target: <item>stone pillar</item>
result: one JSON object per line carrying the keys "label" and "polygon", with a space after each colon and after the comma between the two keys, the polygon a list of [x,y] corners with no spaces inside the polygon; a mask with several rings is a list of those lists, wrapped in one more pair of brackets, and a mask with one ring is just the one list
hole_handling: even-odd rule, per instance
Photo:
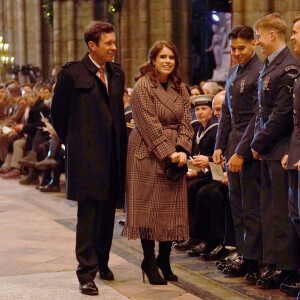
{"label": "stone pillar", "polygon": [[189,26],[190,22],[190,0],[179,0],[173,2],[173,41],[176,45],[178,49],[181,60],[181,72],[184,82],[189,83],[190,71],[190,33],[189,35],[190,30]]}
{"label": "stone pillar", "polygon": [[17,51],[14,53],[15,57],[15,63],[18,65],[25,65],[27,62],[27,57],[26,36],[26,27],[25,4],[25,0],[17,0],[17,6],[16,4],[17,9],[16,13],[18,22],[17,23],[17,40],[16,38],[17,46]]}
{"label": "stone pillar", "polygon": [[74,0],[68,0],[66,9],[67,14],[66,18],[67,22],[67,46],[68,44],[67,51],[68,61],[72,61],[75,60],[75,20],[74,16],[75,10],[75,5]]}
{"label": "stone pillar", "polygon": [[61,5],[60,1],[53,1],[53,59],[54,67],[59,69],[61,65],[61,49],[60,40],[61,40],[60,36],[62,31],[61,24],[61,14],[60,16],[61,10]]}
{"label": "stone pillar", "polygon": [[90,22],[94,20],[94,3],[93,1],[85,0],[78,0],[77,2],[75,14],[76,20],[76,28],[75,32],[76,36],[76,59],[80,59],[88,50],[88,49],[84,41],[83,35],[84,33],[85,28]]}

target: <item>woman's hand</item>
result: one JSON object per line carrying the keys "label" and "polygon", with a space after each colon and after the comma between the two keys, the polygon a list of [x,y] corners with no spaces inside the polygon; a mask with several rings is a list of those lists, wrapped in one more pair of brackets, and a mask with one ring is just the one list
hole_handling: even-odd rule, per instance
{"label": "woman's hand", "polygon": [[178,162],[178,165],[179,167],[184,165],[185,164],[186,164],[187,159],[187,155],[183,152],[175,152],[170,155],[169,154],[169,158],[170,158],[172,163],[174,163]]}

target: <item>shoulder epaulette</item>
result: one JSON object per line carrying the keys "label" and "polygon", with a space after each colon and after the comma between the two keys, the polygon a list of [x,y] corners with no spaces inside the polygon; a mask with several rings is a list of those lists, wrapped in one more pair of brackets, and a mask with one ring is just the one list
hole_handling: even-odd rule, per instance
{"label": "shoulder epaulette", "polygon": [[71,65],[79,62],[79,60],[74,61],[68,62],[63,65],[62,64],[62,68],[65,68]]}

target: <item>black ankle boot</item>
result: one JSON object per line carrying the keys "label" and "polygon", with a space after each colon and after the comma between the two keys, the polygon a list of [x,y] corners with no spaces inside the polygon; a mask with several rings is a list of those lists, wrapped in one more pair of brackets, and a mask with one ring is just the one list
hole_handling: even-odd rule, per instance
{"label": "black ankle boot", "polygon": [[171,242],[160,242],[159,245],[159,254],[156,260],[157,265],[161,270],[165,279],[168,281],[178,281],[178,277],[172,272],[169,259],[171,250]]}
{"label": "black ankle boot", "polygon": [[157,285],[166,285],[167,282],[164,278],[163,279],[159,273],[158,268],[156,263],[154,249],[155,243],[153,240],[149,240],[141,239],[141,241],[144,253],[144,257],[143,261],[141,265],[143,277],[143,281],[145,282],[145,274],[146,274],[150,283],[150,284]]}

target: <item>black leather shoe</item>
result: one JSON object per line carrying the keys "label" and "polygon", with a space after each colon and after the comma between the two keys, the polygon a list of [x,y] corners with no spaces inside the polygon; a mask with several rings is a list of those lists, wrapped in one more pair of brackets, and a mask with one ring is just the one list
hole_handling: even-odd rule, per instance
{"label": "black leather shoe", "polygon": [[245,280],[250,284],[255,285],[260,278],[260,272],[250,272],[252,273],[247,273],[245,276]]}
{"label": "black leather shoe", "polygon": [[82,294],[89,295],[97,295],[99,294],[98,289],[93,280],[89,280],[89,281],[83,283],[79,283],[79,290],[80,290]]}
{"label": "black leather shoe", "polygon": [[243,276],[246,274],[245,263],[245,262],[240,255],[239,257],[236,258],[235,261],[230,264],[227,265],[223,270],[223,274],[236,277]]}
{"label": "black leather shoe", "polygon": [[187,240],[183,242],[179,243],[174,243],[174,247],[176,250],[185,251],[189,250],[198,245],[200,243],[198,242],[197,242],[191,239]]}
{"label": "black leather shoe", "polygon": [[232,262],[233,261],[238,257],[238,253],[235,251],[232,252],[226,257],[222,259],[215,261],[215,264],[219,270],[219,267],[218,266],[222,264],[225,265]]}
{"label": "black leather shoe", "polygon": [[207,242],[201,242],[200,244],[193,248],[187,251],[187,254],[190,256],[194,257],[199,256],[206,251],[207,246]]}
{"label": "black leather shoe", "polygon": [[44,186],[40,186],[39,189],[42,192],[60,192],[60,187],[58,185],[50,184],[52,183],[48,184]]}
{"label": "black leather shoe", "polygon": [[280,291],[290,296],[296,297],[300,292],[300,282],[292,282],[288,283],[282,283],[280,286]]}
{"label": "black leather shoe", "polygon": [[114,276],[111,270],[108,267],[102,270],[99,270],[99,275],[100,279],[104,280],[108,280],[110,281],[114,280]]}
{"label": "black leather shoe", "polygon": [[258,280],[256,285],[264,289],[274,289],[279,288],[282,283],[286,283],[296,281],[297,279],[296,272],[294,271],[289,271],[275,270],[271,275],[264,278],[261,278]]}
{"label": "black leather shoe", "polygon": [[229,255],[230,253],[231,252],[227,249],[226,249],[224,245],[220,245],[218,246],[210,252],[207,255],[206,259],[209,260],[216,260]]}

